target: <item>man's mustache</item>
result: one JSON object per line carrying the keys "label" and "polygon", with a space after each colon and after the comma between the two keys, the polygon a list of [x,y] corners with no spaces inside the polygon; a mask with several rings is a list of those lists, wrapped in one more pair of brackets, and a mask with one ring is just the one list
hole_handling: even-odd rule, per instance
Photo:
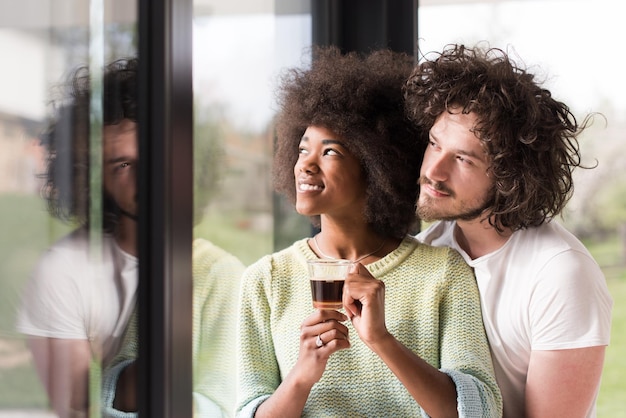
{"label": "man's mustache", "polygon": [[424,176],[420,176],[419,180],[419,184],[421,185],[426,184],[428,185],[437,191],[445,193],[453,197],[454,193],[450,188],[446,187],[443,183],[439,182],[435,182],[431,180]]}

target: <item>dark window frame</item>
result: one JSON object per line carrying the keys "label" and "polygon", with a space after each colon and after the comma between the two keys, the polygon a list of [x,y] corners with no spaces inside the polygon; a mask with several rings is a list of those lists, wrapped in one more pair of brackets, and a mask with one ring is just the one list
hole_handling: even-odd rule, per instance
{"label": "dark window frame", "polygon": [[139,139],[140,159],[138,196],[139,208],[139,321],[138,398],[139,416],[153,417],[192,417],[192,293],[191,260],[193,204],[193,158],[192,25],[193,9],[191,0],[139,0],[139,9]]}
{"label": "dark window frame", "polygon": [[[193,192],[193,109],[192,66],[192,32],[193,0],[139,0],[138,22],[140,67],[139,72],[139,147],[141,159],[138,183],[139,223],[139,355],[138,398],[139,416],[154,417],[192,417],[192,284]],[[386,47],[416,55],[418,0],[316,0],[311,2],[313,44],[322,45],[334,44],[346,51],[366,51],[373,48]]]}

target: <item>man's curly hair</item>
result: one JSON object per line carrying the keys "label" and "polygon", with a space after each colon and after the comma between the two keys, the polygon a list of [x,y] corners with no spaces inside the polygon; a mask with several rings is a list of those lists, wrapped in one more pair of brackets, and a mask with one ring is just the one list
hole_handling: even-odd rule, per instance
{"label": "man's curly hair", "polygon": [[[52,103],[55,110],[53,119],[42,136],[41,141],[48,149],[47,167],[42,193],[47,202],[48,211],[59,219],[84,225],[89,223],[90,169],[90,110],[91,90],[89,68],[82,65],[71,74],[66,84],[58,86],[61,95]],[[102,122],[104,126],[118,124],[125,118],[137,122],[138,118],[137,102],[138,82],[137,78],[138,66],[137,58],[117,60],[105,67],[102,87]],[[103,230],[111,232],[116,224],[119,216],[119,209],[113,200],[103,193]]]}
{"label": "man's curly hair", "polygon": [[[338,135],[352,154],[360,161],[367,182],[364,215],[367,221],[377,232],[386,236],[402,237],[416,224],[415,205],[419,187],[417,183],[424,148],[419,145],[417,128],[407,119],[403,104],[402,87],[413,67],[414,61],[409,55],[388,50],[379,50],[364,54],[353,52],[342,54],[337,47],[315,47],[312,51],[312,63],[309,69],[290,69],[283,75],[278,93],[280,108],[277,121],[277,141],[273,168],[275,190],[287,196],[293,204],[297,198],[293,168],[298,158],[300,140],[308,126],[324,127]],[[314,225],[319,226],[319,216],[310,217]]]}
{"label": "man's curly hair", "polygon": [[409,116],[423,131],[425,136],[441,113],[457,106],[464,113],[474,112],[478,117],[473,131],[482,143],[490,162],[488,173],[494,180],[495,194],[486,215],[491,225],[501,231],[505,228],[516,230],[540,225],[559,214],[571,197],[573,190],[572,170],[582,165],[577,136],[588,124],[590,117],[586,117],[581,127],[565,104],[554,99],[549,91],[541,86],[530,72],[513,61],[505,51],[495,48],[470,48],[463,45],[448,45],[439,53],[417,65],[404,87],[406,105]]}

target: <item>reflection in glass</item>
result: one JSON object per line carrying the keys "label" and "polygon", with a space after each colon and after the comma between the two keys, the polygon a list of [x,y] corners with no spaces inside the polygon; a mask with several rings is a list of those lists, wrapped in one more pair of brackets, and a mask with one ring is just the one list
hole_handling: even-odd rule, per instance
{"label": "reflection in glass", "polygon": [[[221,409],[207,416],[233,417],[235,406],[235,345],[238,290],[243,266],[272,251],[274,242],[273,206],[270,175],[273,144],[273,82],[279,68],[301,59],[304,46],[310,44],[310,17],[307,13],[283,15],[265,4],[218,1],[196,1],[194,20],[194,208],[193,286],[194,314],[193,347],[194,411],[208,413],[213,402]],[[241,261],[235,278],[235,256]],[[217,263],[209,272],[203,273],[212,263]]]}
{"label": "reflection in glass", "polygon": [[[63,84],[75,75],[85,76],[90,71],[90,2],[85,0],[39,1],[34,9],[30,2],[1,2],[0,7],[0,47],[6,64],[0,71],[0,149],[0,229],[3,233],[0,244],[0,411],[23,410],[29,416],[68,415],[71,408],[84,411],[88,402],[87,396],[98,398],[98,382],[89,390],[83,362],[77,379],[67,373],[70,369],[58,372],[64,362],[78,365],[80,356],[90,359],[99,359],[112,345],[99,333],[79,333],[76,327],[86,327],[87,321],[78,325],[58,313],[84,314],[83,299],[64,297],[62,271],[80,277],[82,288],[74,291],[82,294],[96,291],[85,284],[95,275],[93,270],[76,267],[77,259],[70,256],[60,261],[54,257],[61,246],[95,236],[88,246],[92,255],[104,252],[107,247],[108,235],[97,225],[97,234],[86,234],[82,227],[90,213],[98,218],[104,211],[97,205],[88,210],[89,202],[102,202],[100,186],[89,195],[89,178],[100,181],[101,158],[90,162],[89,134],[99,142],[103,132],[90,126],[90,103],[79,112],[68,112],[70,86]],[[99,9],[91,8],[92,15],[99,16],[104,24],[104,47],[99,53],[107,61],[136,54],[134,28],[135,2],[109,4]],[[29,279],[41,278],[43,293],[31,291]],[[26,312],[33,312],[33,322],[21,321]],[[70,142],[71,132],[79,133],[82,141]],[[22,331],[32,335],[30,349]],[[101,155],[102,151],[98,149],[90,154]],[[60,120],[67,121],[47,129]],[[95,370],[99,368],[98,361],[94,361]],[[46,187],[53,183],[62,187]],[[61,250],[68,252],[71,245]],[[75,394],[69,389],[74,384]],[[76,401],[70,405],[70,396]]]}
{"label": "reflection in glass", "polygon": [[[138,160],[137,129],[137,64],[135,60],[119,60],[107,67],[103,83],[103,128],[96,155],[102,155],[102,160],[92,164],[93,144],[89,121],[92,90],[91,76],[87,67],[81,67],[73,73],[67,86],[70,94],[61,97],[57,112],[41,141],[48,151],[46,178],[43,190],[51,216],[79,227],[49,247],[39,260],[22,294],[23,304],[18,314],[17,329],[26,335],[38,374],[48,394],[52,408],[60,417],[82,416],[89,411],[89,379],[98,371],[100,363],[105,368],[115,355],[135,303],[137,284],[137,238],[136,171]],[[102,182],[96,182],[100,189],[92,190],[94,169],[101,173]],[[93,219],[101,219],[101,225],[92,225]],[[93,201],[102,202],[101,208],[94,207]],[[102,198],[92,199],[92,194],[102,194]],[[96,209],[100,216],[91,215]]]}
{"label": "reflection in glass", "polygon": [[[206,205],[196,200],[196,214],[200,221],[194,229],[195,236],[208,239],[235,255],[248,265],[277,246],[290,244],[295,238],[307,235],[309,226],[298,217],[290,206],[273,199],[271,183],[271,163],[273,148],[274,87],[281,68],[301,63],[306,58],[305,49],[311,42],[311,18],[308,10],[292,10],[283,14],[273,2],[267,4],[196,0],[194,20],[194,98],[196,130],[194,140],[195,152],[194,163],[197,170],[218,167],[219,179]],[[209,147],[221,157],[208,159],[198,155]],[[281,210],[277,224],[273,217],[273,211]],[[194,195],[198,197],[198,179]]]}

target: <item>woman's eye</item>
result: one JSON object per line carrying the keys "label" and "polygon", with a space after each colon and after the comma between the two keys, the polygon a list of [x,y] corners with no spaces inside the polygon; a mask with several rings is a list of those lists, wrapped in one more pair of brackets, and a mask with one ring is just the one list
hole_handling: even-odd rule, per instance
{"label": "woman's eye", "polygon": [[324,155],[331,155],[333,156],[340,155],[340,153],[334,149],[330,148],[331,149],[327,149],[324,151]]}

